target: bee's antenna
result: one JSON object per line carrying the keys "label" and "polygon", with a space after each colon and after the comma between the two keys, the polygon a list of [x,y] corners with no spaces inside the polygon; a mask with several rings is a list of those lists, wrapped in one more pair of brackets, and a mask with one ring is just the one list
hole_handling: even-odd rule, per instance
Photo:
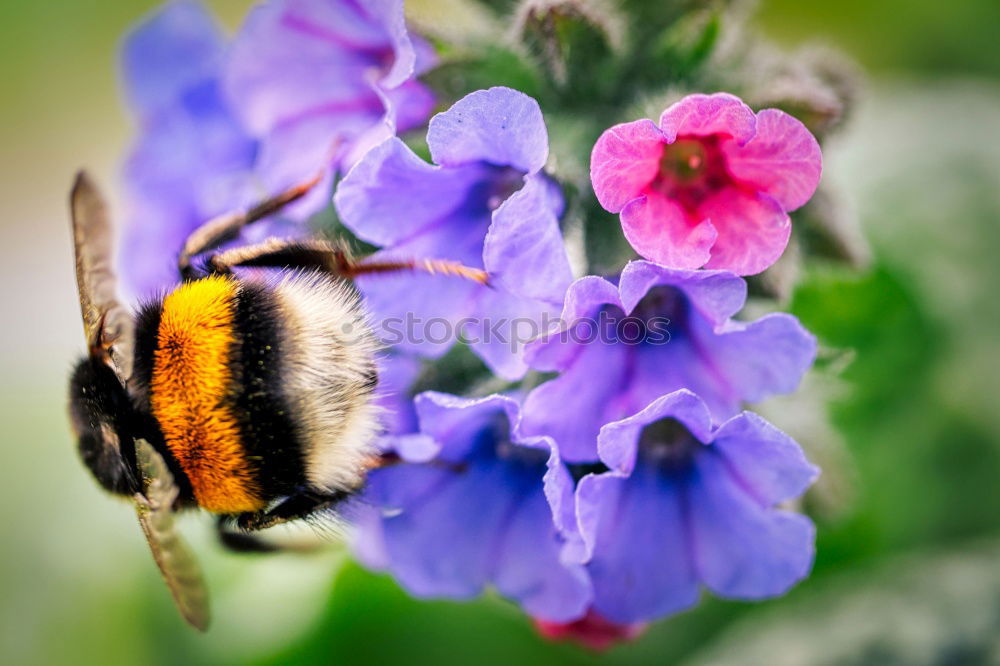
{"label": "bee's antenna", "polygon": [[403,271],[414,271],[432,274],[458,277],[476,282],[486,286],[490,285],[489,275],[486,271],[468,266],[456,261],[437,259],[416,259],[412,260],[392,261],[363,261],[355,265],[352,270],[353,276],[374,273],[387,273]]}

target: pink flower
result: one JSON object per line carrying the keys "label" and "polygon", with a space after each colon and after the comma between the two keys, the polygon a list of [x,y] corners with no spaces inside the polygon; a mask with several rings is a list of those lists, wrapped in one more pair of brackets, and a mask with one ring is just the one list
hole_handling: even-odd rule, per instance
{"label": "pink flower", "polygon": [[535,618],[534,623],[537,631],[545,638],[554,641],[574,641],[596,651],[604,651],[618,643],[633,640],[643,633],[647,625],[643,623],[621,624],[607,620],[591,609],[583,617],[568,623],[556,623]]}
{"label": "pink flower", "polygon": [[757,274],[775,263],[788,243],[791,227],[787,212],[805,205],[817,187],[822,169],[822,155],[817,141],[801,122],[778,109],[766,109],[756,114],[737,97],[725,93],[690,95],[664,110],[658,125],[647,119],[617,125],[605,131],[594,146],[591,161],[591,179],[598,200],[607,211],[620,214],[624,233],[632,246],[642,257],[674,269],[706,268],[728,270],[741,275]]}

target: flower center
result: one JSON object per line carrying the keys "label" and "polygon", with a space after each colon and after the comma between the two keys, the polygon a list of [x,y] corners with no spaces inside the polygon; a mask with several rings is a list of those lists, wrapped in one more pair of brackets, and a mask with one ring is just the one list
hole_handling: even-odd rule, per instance
{"label": "flower center", "polygon": [[660,162],[660,174],[679,184],[691,184],[704,177],[708,164],[708,158],[706,149],[701,140],[692,138],[679,139],[672,144],[665,146]]}
{"label": "flower center", "polygon": [[732,181],[725,164],[725,158],[719,146],[719,137],[714,135],[706,137],[678,137],[674,143],[665,145],[660,160],[659,169],[650,187],[675,200],[692,212],[708,195],[721,189]]}
{"label": "flower center", "polygon": [[655,318],[659,320],[669,320],[671,332],[679,332],[687,321],[688,317],[689,304],[685,294],[675,287],[662,285],[651,288],[636,306],[633,312],[633,316],[647,322]]}
{"label": "flower center", "polygon": [[470,185],[460,208],[460,213],[475,217],[484,217],[488,224],[492,212],[498,208],[513,194],[524,186],[525,174],[512,167],[492,165],[483,161],[474,166],[470,166],[465,168],[477,169],[476,177]]}
{"label": "flower center", "polygon": [[682,423],[673,418],[665,418],[647,425],[640,434],[639,445],[639,454],[648,462],[661,468],[672,470],[682,470],[689,466],[695,454],[702,445],[688,430]]}
{"label": "flower center", "polygon": [[493,458],[530,468],[534,468],[545,465],[548,458],[548,452],[516,444],[510,440],[510,425],[506,414],[498,414],[480,430],[476,437],[475,454],[487,458]]}
{"label": "flower center", "polygon": [[598,337],[599,341],[609,344],[624,344],[633,345],[646,344],[659,345],[668,343],[677,336],[683,334],[688,318],[688,303],[686,297],[678,289],[668,286],[657,286],[652,288],[640,301],[630,315],[626,315],[617,305],[605,305],[599,313],[595,328],[592,323],[587,326],[587,330],[577,334],[586,341],[585,334]]}
{"label": "flower center", "polygon": [[491,211],[495,210],[514,193],[522,188],[524,184],[524,174],[513,167],[496,167],[496,171],[492,177],[486,200],[487,208]]}

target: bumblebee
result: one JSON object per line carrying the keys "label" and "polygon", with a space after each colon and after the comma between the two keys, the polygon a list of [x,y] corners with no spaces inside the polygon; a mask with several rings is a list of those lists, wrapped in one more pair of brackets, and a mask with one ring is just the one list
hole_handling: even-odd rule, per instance
{"label": "bumblebee", "polygon": [[[71,212],[80,303],[89,352],[74,368],[70,382],[70,419],[83,462],[106,491],[133,499],[153,555],[185,620],[204,631],[209,619],[207,595],[196,561],[172,525],[175,511],[196,507],[216,515],[223,544],[239,550],[268,550],[252,533],[279,523],[303,519],[339,504],[362,489],[367,471],[381,463],[373,442],[380,428],[373,395],[377,385],[376,344],[363,307],[348,280],[362,274],[411,270],[437,273],[487,283],[484,272],[445,260],[417,260],[393,262],[355,261],[343,247],[322,240],[289,241],[276,239],[220,252],[221,245],[238,237],[241,228],[276,213],[305,194],[319,179],[293,187],[246,211],[228,214],[207,222],[187,239],[178,257],[179,287],[132,312],[118,300],[112,261],[112,232],[105,202],[89,178],[81,172],[71,192]],[[270,271],[237,271],[244,268],[277,269]]]}

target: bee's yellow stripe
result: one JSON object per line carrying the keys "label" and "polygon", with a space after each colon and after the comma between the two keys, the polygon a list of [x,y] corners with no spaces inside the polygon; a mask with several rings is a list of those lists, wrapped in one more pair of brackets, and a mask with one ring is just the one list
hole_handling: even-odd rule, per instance
{"label": "bee's yellow stripe", "polygon": [[198,504],[206,510],[219,513],[232,513],[260,510],[265,506],[241,441],[238,422],[228,404],[232,386],[229,358],[236,340],[234,334],[234,312],[237,283],[233,278],[211,277],[183,284],[164,299],[158,335],[158,347],[155,355],[151,391],[152,410],[162,429],[167,445],[188,477]]}

